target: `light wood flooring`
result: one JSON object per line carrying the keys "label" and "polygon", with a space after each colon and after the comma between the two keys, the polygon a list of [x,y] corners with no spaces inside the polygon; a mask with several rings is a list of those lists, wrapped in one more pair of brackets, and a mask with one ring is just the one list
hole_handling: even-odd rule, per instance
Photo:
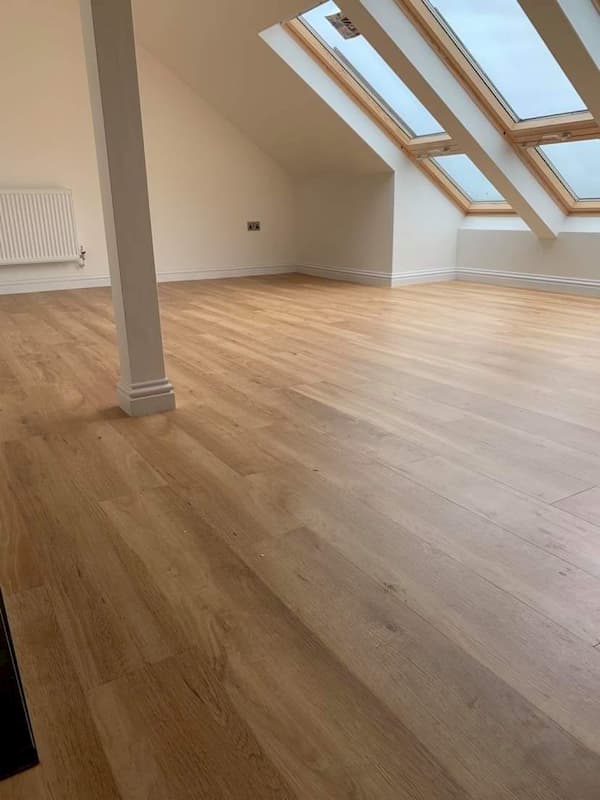
{"label": "light wood flooring", "polygon": [[338,800],[599,800],[600,784],[600,300],[454,282],[387,290],[295,276],[164,285],[160,288],[169,376],[177,389],[175,413],[133,420],[115,410],[116,352],[108,289],[0,297],[0,574],[42,762],[40,767],[0,784],[0,800],[262,800],[266,798]]}

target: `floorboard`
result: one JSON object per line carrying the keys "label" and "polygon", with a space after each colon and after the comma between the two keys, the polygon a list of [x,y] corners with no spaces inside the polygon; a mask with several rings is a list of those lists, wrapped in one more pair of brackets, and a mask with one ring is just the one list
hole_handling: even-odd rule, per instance
{"label": "floorboard", "polygon": [[101,289],[0,297],[0,577],[41,761],[39,767],[0,783],[0,800],[259,800],[270,798],[317,800],[598,800],[600,783],[600,360],[593,355],[600,335],[600,299],[453,282],[388,290],[294,276],[163,284],[160,291],[168,374],[176,388],[178,408],[174,413],[134,420],[115,409],[116,350],[109,291]]}

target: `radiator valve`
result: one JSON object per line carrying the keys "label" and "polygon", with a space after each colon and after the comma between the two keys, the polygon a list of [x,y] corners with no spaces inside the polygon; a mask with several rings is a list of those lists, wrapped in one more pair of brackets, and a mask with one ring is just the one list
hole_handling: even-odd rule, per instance
{"label": "radiator valve", "polygon": [[80,246],[79,255],[79,266],[83,268],[84,266],[85,268],[86,261],[86,257],[87,253],[83,245]]}

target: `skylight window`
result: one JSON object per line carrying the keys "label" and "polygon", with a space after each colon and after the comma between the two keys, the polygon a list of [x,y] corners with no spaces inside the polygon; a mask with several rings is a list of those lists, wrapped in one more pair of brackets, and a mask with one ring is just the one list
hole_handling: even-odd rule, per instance
{"label": "skylight window", "polygon": [[303,23],[325,44],[338,60],[364,87],[379,104],[405,131],[411,137],[443,133],[442,127],[420,102],[363,36],[352,30],[351,26],[344,26],[341,11],[334,2],[327,2],[299,16]]}
{"label": "skylight window", "polygon": [[502,103],[516,121],[586,111],[585,105],[516,0],[424,0]]}
{"label": "skylight window", "polygon": [[[600,119],[595,119],[521,7],[521,0],[394,0],[401,11],[418,27],[415,36],[422,35],[442,57],[446,67],[469,91],[474,100],[549,191],[559,207],[569,214],[600,213]],[[505,214],[514,212],[508,203],[464,151],[464,143],[447,133],[398,76],[333,0],[326,0],[283,26],[386,134],[465,213]],[[380,26],[385,31],[388,20],[375,18]],[[424,100],[429,94],[423,89]]]}
{"label": "skylight window", "polygon": [[578,200],[600,200],[600,139],[594,139],[588,140],[556,143],[541,146],[539,150],[563,183],[575,197]]}
{"label": "skylight window", "polygon": [[466,155],[462,154],[434,157],[432,160],[472,203],[484,202],[489,203],[502,203],[504,199],[492,184]]}

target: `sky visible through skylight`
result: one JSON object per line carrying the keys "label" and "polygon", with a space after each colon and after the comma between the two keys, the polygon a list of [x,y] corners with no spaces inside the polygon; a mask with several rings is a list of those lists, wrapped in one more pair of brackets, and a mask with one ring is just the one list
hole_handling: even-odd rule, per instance
{"label": "sky visible through skylight", "polygon": [[512,110],[518,119],[526,119],[585,110],[585,105],[516,0],[429,0],[429,5],[437,11]]}
{"label": "sky visible through skylight", "polygon": [[555,170],[578,199],[600,199],[600,140],[594,139],[543,145],[540,149]]}
{"label": "sky visible through skylight", "polygon": [[412,132],[417,136],[444,132],[442,128],[433,117],[381,57],[363,36],[346,40],[338,33],[327,19],[327,16],[338,13],[341,9],[333,2],[327,2],[302,15],[301,19],[308,24],[323,42],[333,51],[341,54],[357,72],[390,107]]}
{"label": "sky visible through skylight", "polygon": [[503,198],[493,185],[467,156],[463,154],[453,154],[432,159],[468,197],[473,202],[501,202]]}

